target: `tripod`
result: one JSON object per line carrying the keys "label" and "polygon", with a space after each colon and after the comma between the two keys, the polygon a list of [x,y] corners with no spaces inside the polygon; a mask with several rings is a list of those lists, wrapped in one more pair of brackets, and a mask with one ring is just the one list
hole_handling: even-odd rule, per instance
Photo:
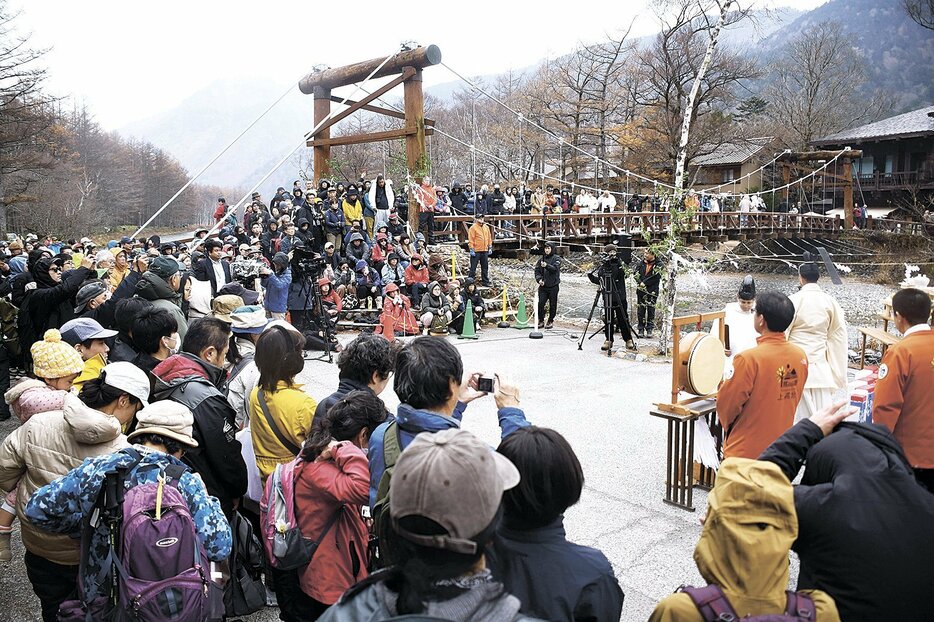
{"label": "tripod", "polygon": [[[633,331],[626,309],[617,295],[616,281],[613,277],[615,271],[612,266],[604,262],[597,271],[597,276],[599,280],[599,288],[596,294],[577,349],[581,350],[585,338],[591,339],[602,331],[608,343],[607,356],[612,356],[615,329],[614,322],[614,314],[618,313],[627,329],[632,340]],[[587,338],[587,333],[596,309],[602,297],[603,307],[603,326],[595,331]]]}
{"label": "tripod", "polygon": [[[310,327],[320,324],[324,335],[325,348],[324,353],[310,360],[322,360],[326,358],[329,363],[333,363],[331,344],[334,337],[329,318],[324,310],[320,288],[314,275],[306,273],[300,276],[299,298],[305,300],[310,292],[312,299],[311,309],[306,306],[302,311],[303,328],[310,331]],[[318,321],[313,317],[317,315]]]}

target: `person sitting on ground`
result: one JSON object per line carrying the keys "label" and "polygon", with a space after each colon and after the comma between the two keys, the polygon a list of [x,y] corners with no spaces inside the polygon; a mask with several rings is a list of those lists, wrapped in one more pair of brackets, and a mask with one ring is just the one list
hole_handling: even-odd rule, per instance
{"label": "person sitting on ground", "polygon": [[376,243],[370,250],[368,259],[375,270],[382,272],[383,269],[389,256],[394,250],[389,241],[388,234],[380,232],[376,236]]}
{"label": "person sitting on ground", "polygon": [[390,502],[391,528],[387,543],[392,551],[393,566],[364,580],[344,594],[338,603],[319,618],[323,622],[356,619],[382,620],[414,614],[435,619],[478,622],[513,622],[530,619],[519,612],[522,603],[493,578],[486,566],[485,549],[492,542],[499,519],[503,493],[519,484],[519,473],[509,461],[465,430],[451,429],[418,436],[398,458]]}
{"label": "person sitting on ground", "polygon": [[72,346],[81,356],[85,363],[82,373],[73,381],[73,385],[80,389],[84,382],[98,377],[101,371],[108,362],[109,347],[106,340],[116,336],[116,331],[104,329],[97,321],[89,318],[78,318],[65,323],[60,330],[62,340]]}
{"label": "person sitting on ground", "polygon": [[405,279],[405,269],[401,264],[398,256],[395,252],[391,252],[388,256],[386,262],[381,271],[381,279],[384,285],[384,295],[386,292],[385,288],[391,283],[396,285],[399,289],[404,289],[406,284]]}
{"label": "person sitting on ground", "polygon": [[296,519],[303,534],[322,534],[316,539],[320,543],[311,562],[290,577],[277,572],[275,584],[282,620],[315,620],[350,587],[367,576],[369,533],[360,509],[368,501],[369,474],[366,452],[370,435],[388,416],[381,400],[371,390],[355,390],[342,397],[321,416],[316,416],[310,435],[304,444],[301,455],[303,462],[296,471],[294,482]]}
{"label": "person sitting on ground", "polygon": [[463,329],[466,310],[465,301],[461,294],[461,291],[457,279],[451,283],[447,296],[452,312],[452,319],[449,325],[449,331],[453,334],[463,334]]}
{"label": "person sitting on ground", "polygon": [[157,400],[169,399],[188,407],[194,415],[193,437],[198,444],[199,451],[186,454],[185,461],[203,480],[209,494],[218,498],[227,516],[232,515],[235,500],[243,496],[247,488],[246,466],[242,458],[240,443],[235,439],[236,427],[236,414],[227,401],[222,389],[226,386],[227,375],[223,368],[229,344],[230,325],[214,317],[203,317],[192,322],[189,332],[183,340],[181,352],[166,359],[154,368],[153,373],[158,379],[152,395]]}
{"label": "person sitting on ground", "polygon": [[362,260],[367,260],[370,253],[370,248],[365,242],[362,233],[354,231],[350,236],[345,249],[345,257],[355,265]]}
{"label": "person sitting on ground", "polygon": [[[209,560],[219,562],[228,559],[232,544],[231,530],[217,499],[208,495],[201,479],[187,468],[181,460],[186,451],[197,448],[197,443],[192,437],[193,414],[183,405],[164,400],[147,406],[137,414],[136,428],[126,439],[134,445],[109,454],[88,459],[62,477],[39,489],[29,498],[24,513],[33,524],[47,532],[72,535],[81,533],[84,523],[91,515],[107,475],[125,468],[124,491],[146,483],[156,483],[168,467],[177,467],[186,469],[174,484],[187,505],[199,540]],[[110,549],[110,527],[104,520],[93,524],[85,573],[81,580],[85,593],[78,596],[88,602],[101,595],[116,598],[117,594],[110,594],[114,571],[106,557]]]}
{"label": "person sitting on ground", "polygon": [[488,561],[494,577],[503,583],[506,589],[521,600],[523,613],[554,621],[619,620],[624,597],[609,560],[599,550],[571,543],[565,537],[564,512],[579,501],[584,483],[584,474],[579,461],[567,440],[555,430],[530,426],[515,431],[501,442],[497,451],[515,465],[521,476],[519,485],[505,492],[503,500],[504,513]]}
{"label": "person sitting on ground", "polygon": [[138,349],[139,353],[131,362],[144,371],[150,372],[161,362],[170,356],[176,354],[181,345],[181,340],[178,335],[178,328],[174,317],[166,311],[152,307],[143,311],[134,318],[132,323],[133,345]]}
{"label": "person sitting on ground", "polygon": [[182,311],[182,296],[180,292],[181,278],[178,262],[171,257],[157,257],[150,262],[147,269],[136,286],[136,296],[151,302],[155,307],[166,310],[172,314],[176,321],[180,338],[184,341],[188,327],[188,323]]}
{"label": "person sitting on ground", "polygon": [[[728,619],[779,614],[786,611],[788,604],[786,590],[789,579],[789,552],[798,535],[798,523],[791,484],[776,464],[741,458],[726,458],[720,466],[714,487],[708,495],[708,509],[694,555],[698,570],[708,585],[716,586],[736,615]],[[703,622],[707,617],[701,614],[691,594],[680,588],[678,592],[667,597],[658,604],[650,617],[649,622]],[[811,620],[818,622],[839,622],[840,617],[833,599],[822,591],[806,590],[802,592],[811,602]],[[799,593],[798,605],[802,605]]]}
{"label": "person sitting on ground", "polygon": [[64,397],[62,410],[38,413],[0,442],[0,490],[8,492],[17,486],[17,515],[20,521],[27,575],[39,600],[43,622],[55,622],[60,603],[71,596],[75,589],[80,558],[80,544],[76,539],[63,535],[49,533],[29,521],[24,512],[28,501],[35,491],[82,464],[86,458],[111,453],[128,444],[122,431],[129,428],[137,412],[148,403],[150,387],[145,372],[127,362],[109,363],[99,378],[87,382],[77,396],[70,393]]}
{"label": "person sitting on ground", "polygon": [[355,265],[356,279],[356,295],[359,302],[359,307],[363,309],[366,305],[364,301],[369,301],[371,308],[381,308],[382,302],[382,288],[383,284],[378,272],[374,269],[364,260],[358,260]]}
{"label": "person sitting on ground", "polygon": [[452,311],[450,303],[443,291],[441,285],[436,281],[432,281],[422,298],[420,307],[421,315],[421,323],[423,327],[423,334],[427,335],[430,331],[437,334],[447,334],[447,328],[452,319]]}
{"label": "person sitting on ground", "polygon": [[911,465],[895,436],[882,424],[840,423],[852,412],[847,401],[840,401],[793,425],[758,458],[778,465],[789,480],[793,480],[806,460],[806,466],[800,484],[793,487],[799,534],[792,547],[801,561],[797,589],[821,589],[834,598],[842,619],[848,622],[866,622],[889,619],[920,622],[929,618],[930,585],[934,585],[934,529],[934,496],[916,482]]}
{"label": "person sitting on ground", "polygon": [[[38,413],[63,409],[65,395],[69,393],[73,380],[84,370],[84,361],[75,349],[62,341],[58,330],[50,329],[44,336],[43,341],[34,343],[31,347],[35,378],[24,378],[5,393],[4,398],[10,409],[22,423],[26,423],[32,416]],[[11,561],[10,537],[16,510],[16,488],[7,493],[0,509],[0,562],[5,563]]]}
{"label": "person sitting on ground", "polygon": [[411,263],[405,268],[404,277],[408,294],[410,299],[420,302],[429,282],[429,272],[427,267],[424,263],[422,256],[417,253],[413,253],[411,257]]}
{"label": "person sitting on ground", "polygon": [[757,346],[734,357],[732,372],[723,382],[717,395],[718,415],[725,432],[723,447],[723,457],[755,458],[794,423],[795,412],[808,376],[808,360],[803,349],[787,342],[784,332],[792,322],[795,311],[790,298],[778,292],[768,291],[759,295],[754,318],[755,328],[760,335]]}
{"label": "person sitting on ground", "polygon": [[374,334],[363,333],[348,343],[339,356],[337,362],[339,370],[339,383],[336,391],[319,402],[314,417],[323,416],[337,401],[352,391],[369,390],[379,396],[386,387],[393,372],[395,359],[395,350],[390,342]]}
{"label": "person sitting on ground", "polygon": [[481,323],[485,314],[486,307],[482,297],[478,290],[474,279],[467,277],[464,282],[464,287],[461,293],[461,297],[465,310],[468,305],[472,307],[475,329],[478,333],[481,329]]}
{"label": "person sitting on ground", "polygon": [[261,306],[244,306],[236,309],[231,315],[231,330],[232,334],[227,358],[231,365],[227,383],[227,401],[236,412],[236,422],[238,431],[249,425],[249,398],[259,379],[259,371],[255,363],[255,345],[259,337],[269,324]]}
{"label": "person sitting on ground", "polygon": [[442,290],[447,291],[450,280],[449,268],[450,262],[446,260],[444,256],[439,253],[430,253],[428,260],[428,265],[429,281],[435,281],[442,286]]}
{"label": "person sitting on ground", "polygon": [[332,330],[336,329],[336,323],[343,306],[343,301],[341,297],[334,289],[330,280],[327,276],[323,276],[317,281],[320,292],[320,297],[323,308],[332,326]]}
{"label": "person sitting on ground", "polygon": [[355,273],[350,267],[349,261],[345,259],[341,259],[332,284],[338,296],[343,300],[344,296],[349,292],[355,292]]}
{"label": "person sitting on ground", "polygon": [[411,308],[411,302],[407,296],[403,295],[398,285],[391,282],[386,288],[382,311],[376,331],[382,331],[384,326],[391,326],[395,336],[407,336],[420,334],[420,329],[416,317]]}
{"label": "person sitting on ground", "polygon": [[303,385],[295,383],[295,377],[305,367],[302,352],[305,345],[304,336],[277,325],[262,333],[256,344],[255,362],[260,374],[258,384],[250,395],[249,411],[251,435],[259,474],[264,484],[277,465],[286,463],[294,459],[310,431],[317,405],[314,399],[302,390]]}

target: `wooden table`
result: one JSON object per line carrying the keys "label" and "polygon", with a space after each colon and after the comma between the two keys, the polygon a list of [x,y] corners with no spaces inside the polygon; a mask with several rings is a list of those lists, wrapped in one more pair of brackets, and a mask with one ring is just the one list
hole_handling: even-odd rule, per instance
{"label": "wooden table", "polygon": [[667,420],[667,448],[665,494],[664,502],[689,511],[694,511],[693,498],[693,490],[695,486],[708,490],[712,487],[715,479],[715,470],[707,467],[701,467],[696,478],[694,472],[694,456],[695,420],[702,417],[706,420],[717,442],[718,452],[722,454],[722,429],[716,416],[716,402],[714,398],[692,404],[692,413],[684,414],[666,411],[658,408],[651,410],[649,414]]}
{"label": "wooden table", "polygon": [[862,335],[860,357],[860,362],[859,369],[863,369],[865,364],[865,354],[868,337],[879,342],[881,346],[881,354],[884,355],[888,347],[900,341],[901,337],[888,332],[883,329],[872,327],[864,327],[860,326],[855,328]]}

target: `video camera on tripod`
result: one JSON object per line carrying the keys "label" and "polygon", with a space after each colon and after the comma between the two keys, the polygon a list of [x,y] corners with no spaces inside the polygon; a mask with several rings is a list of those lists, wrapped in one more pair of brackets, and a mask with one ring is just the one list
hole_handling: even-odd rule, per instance
{"label": "video camera on tripod", "polygon": [[316,281],[324,271],[327,265],[327,260],[312,249],[304,245],[296,245],[293,249],[291,264],[293,277],[304,278],[309,278]]}

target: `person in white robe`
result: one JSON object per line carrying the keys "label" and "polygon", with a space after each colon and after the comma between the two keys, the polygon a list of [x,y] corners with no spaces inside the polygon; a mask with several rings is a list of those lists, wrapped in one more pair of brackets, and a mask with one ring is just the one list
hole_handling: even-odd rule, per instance
{"label": "person in white robe", "polygon": [[836,394],[844,390],[846,385],[848,338],[844,314],[838,302],[831,296],[823,291],[817,283],[820,274],[817,264],[805,261],[799,268],[800,291],[790,296],[795,308],[795,317],[786,333],[788,341],[802,348],[808,356],[808,375],[803,394],[796,411],[796,421],[807,418],[833,403]]}

